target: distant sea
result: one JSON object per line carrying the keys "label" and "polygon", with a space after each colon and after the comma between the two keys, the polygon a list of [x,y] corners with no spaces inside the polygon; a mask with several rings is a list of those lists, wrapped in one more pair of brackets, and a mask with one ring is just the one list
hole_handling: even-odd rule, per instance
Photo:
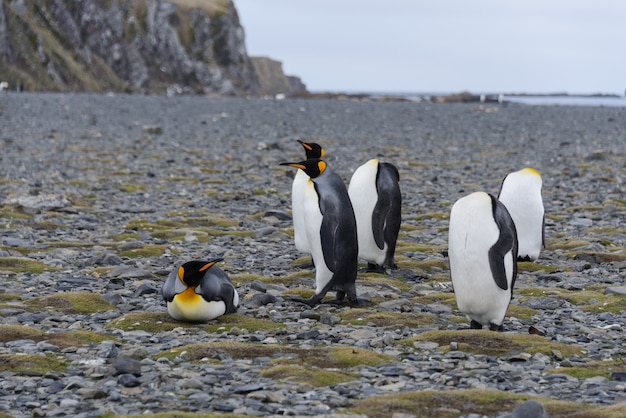
{"label": "distant sea", "polygon": [[601,106],[626,107],[626,98],[618,96],[508,96],[504,95],[504,102],[519,103],[531,105],[567,105],[590,106]]}
{"label": "distant sea", "polygon": [[[539,105],[594,106],[626,107],[626,96],[608,95],[586,95],[548,94],[542,95],[520,94],[502,94],[502,102],[507,103],[517,103],[531,105]],[[456,93],[396,93],[362,93],[374,97],[380,97],[389,96],[402,97],[411,100],[429,100],[434,97],[454,95]],[[497,101],[499,96],[498,94],[484,94],[488,101]],[[476,96],[481,96],[477,93]]]}

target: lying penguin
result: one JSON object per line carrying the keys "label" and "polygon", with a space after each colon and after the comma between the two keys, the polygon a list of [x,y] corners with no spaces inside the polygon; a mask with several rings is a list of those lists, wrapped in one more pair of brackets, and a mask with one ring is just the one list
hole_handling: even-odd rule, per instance
{"label": "lying penguin", "polygon": [[162,296],[166,302],[169,315],[174,319],[182,321],[199,322],[212,320],[222,315],[236,312],[239,302],[239,295],[226,273],[214,264],[224,259],[214,258],[209,260],[195,260],[187,262],[171,273],[162,287]]}
{"label": "lying penguin", "polygon": [[458,307],[470,320],[470,329],[481,329],[486,325],[493,331],[503,331],[503,322],[512,297],[513,289],[517,274],[517,237],[515,225],[504,204],[490,194],[483,192],[475,192],[456,201],[451,210],[449,224],[449,247],[448,252],[452,284]]}

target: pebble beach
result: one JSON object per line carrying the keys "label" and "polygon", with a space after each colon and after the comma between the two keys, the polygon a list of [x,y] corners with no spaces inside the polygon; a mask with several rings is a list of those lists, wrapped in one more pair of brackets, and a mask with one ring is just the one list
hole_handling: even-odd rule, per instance
{"label": "pebble beach", "polygon": [[[497,417],[509,413],[525,399],[537,399],[551,416],[617,417],[626,415],[626,108],[475,103],[417,103],[408,101],[175,97],[113,94],[0,93],[0,417],[98,417],[180,412],[250,416]],[[291,185],[295,170],[280,166],[281,162],[303,160],[304,154],[296,139],[320,143],[327,152],[326,160],[347,184],[354,169],[374,157],[398,166],[403,200],[401,229],[396,254],[398,269],[382,274],[360,273],[356,288],[364,306],[308,306],[290,301],[287,295],[312,295],[315,275],[293,244]],[[522,262],[503,332],[469,331],[469,321],[457,310],[446,260],[448,214],[458,198],[479,190],[497,195],[503,176],[529,166],[542,173],[547,242],[537,262]],[[169,318],[159,291],[167,275],[185,261],[220,256],[219,266],[230,276],[242,300],[238,312],[203,324],[182,324]]]}

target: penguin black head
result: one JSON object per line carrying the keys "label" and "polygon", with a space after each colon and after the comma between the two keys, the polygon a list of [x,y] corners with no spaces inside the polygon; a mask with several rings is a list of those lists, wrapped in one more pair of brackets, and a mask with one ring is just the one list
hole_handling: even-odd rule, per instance
{"label": "penguin black head", "polygon": [[315,178],[322,174],[326,170],[327,166],[326,162],[318,158],[308,159],[307,160],[295,163],[294,162],[282,163],[279,165],[289,166],[301,169],[311,178]]}
{"label": "penguin black head", "polygon": [[321,158],[325,156],[325,151],[322,146],[316,143],[309,142],[305,142],[300,140],[296,140],[301,144],[305,150],[306,155],[307,159],[312,159]]}
{"label": "penguin black head", "polygon": [[198,286],[204,277],[206,271],[218,262],[223,260],[223,258],[214,258],[210,260],[195,260],[184,263],[178,270],[178,278],[187,286]]}

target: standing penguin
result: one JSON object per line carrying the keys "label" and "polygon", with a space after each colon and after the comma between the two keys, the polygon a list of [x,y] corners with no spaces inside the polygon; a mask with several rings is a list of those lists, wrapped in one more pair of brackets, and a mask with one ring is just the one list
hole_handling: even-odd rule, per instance
{"label": "standing penguin", "polygon": [[524,169],[508,174],[503,180],[498,198],[507,208],[516,226],[518,237],[518,260],[533,261],[538,258],[542,247],[545,243],[545,215],[541,192],[542,186],[542,179],[540,173],[532,168],[524,168]]}
{"label": "standing penguin", "polygon": [[284,163],[280,164],[297,168],[303,171],[310,177],[305,186],[303,213],[306,227],[305,231],[316,272],[316,286],[315,295],[308,300],[294,299],[313,306],[321,302],[328,291],[336,291],[336,298],[328,303],[342,303],[345,298],[354,303],[358,303],[355,283],[357,276],[358,252],[357,232],[354,212],[345,185],[339,176],[327,166],[326,162],[320,159],[309,159],[296,163]]}
{"label": "standing penguin", "polygon": [[[306,227],[304,220],[304,195],[309,177],[303,170],[297,170],[292,186],[292,215],[294,226],[294,241],[295,245],[298,250],[306,253],[310,253],[309,246],[305,231]],[[322,158],[325,154],[324,149],[318,144],[305,142],[297,140],[305,150],[306,155],[306,159]]]}
{"label": "standing penguin", "polygon": [[207,261],[197,260],[187,262],[171,273],[162,287],[162,296],[166,302],[169,315],[176,320],[197,322],[212,320],[224,314],[236,312],[239,302],[239,296],[232,283],[224,271],[214,265],[223,258],[215,258]]}
{"label": "standing penguin", "polygon": [[487,324],[491,330],[502,331],[504,318],[510,302],[517,273],[517,239],[515,225],[505,206],[490,194],[483,192],[475,192],[458,200],[451,209],[449,224],[449,247],[448,251],[452,283],[459,310],[469,317],[471,329],[480,329]]}
{"label": "standing penguin", "polygon": [[385,266],[393,269],[397,268],[394,257],[397,239],[401,221],[401,196],[398,169],[392,163],[381,162],[377,159],[372,159],[356,169],[349,184],[348,193],[354,209],[357,225],[359,252],[359,257],[368,262],[367,271],[385,273]]}

